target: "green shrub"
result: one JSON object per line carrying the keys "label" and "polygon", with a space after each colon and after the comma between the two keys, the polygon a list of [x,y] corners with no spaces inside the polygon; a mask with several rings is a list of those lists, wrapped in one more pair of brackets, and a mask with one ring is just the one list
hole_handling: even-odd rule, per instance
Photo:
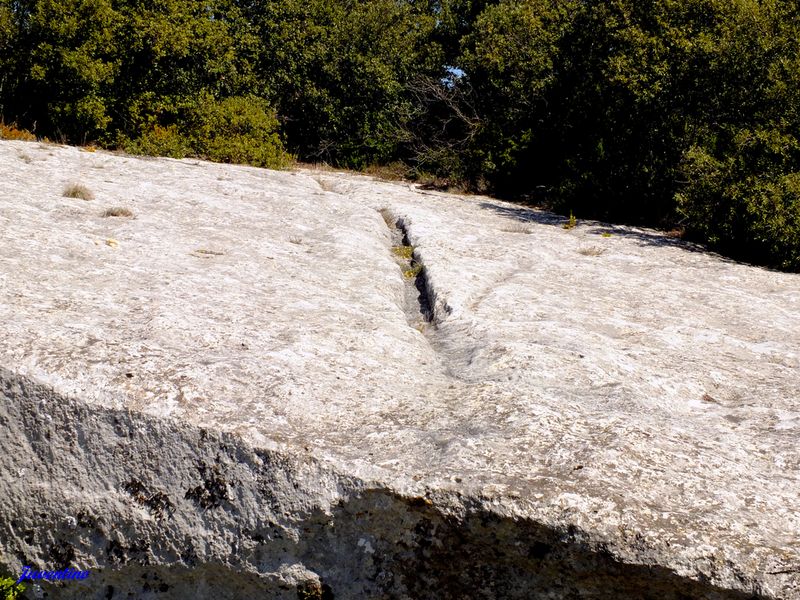
{"label": "green shrub", "polygon": [[770,130],[743,130],[732,137],[729,147],[717,145],[720,157],[712,156],[712,150],[695,146],[686,153],[682,170],[688,183],[676,196],[679,211],[684,217],[688,235],[734,257],[788,270],[800,270],[800,144],[795,137]]}
{"label": "green shrub", "polygon": [[187,131],[194,153],[198,156],[221,162],[247,164],[260,167],[281,168],[287,167],[291,159],[284,151],[278,131],[278,122],[274,112],[270,108],[266,100],[252,96],[226,98],[220,101],[208,99],[198,105],[190,118],[191,122]]}
{"label": "green shrub", "polygon": [[122,143],[126,151],[137,154],[156,156],[164,156],[178,159],[186,157],[192,153],[191,147],[188,141],[180,132],[175,124],[164,127],[155,124],[145,131],[138,139]]}
{"label": "green shrub", "polygon": [[[735,257],[787,269],[798,269],[798,180],[800,169],[800,24],[796,0],[446,0],[423,2],[408,0],[278,0],[262,3],[221,0],[145,2],[102,0],[0,0],[0,117],[55,140],[117,144],[133,152],[277,167],[290,163],[283,143],[304,160],[328,162],[338,167],[366,168],[384,177],[410,177],[438,188],[466,184],[471,190],[520,197],[586,218],[685,228],[688,235]],[[0,137],[26,136],[25,131],[0,126]]]}
{"label": "green shrub", "polygon": [[0,577],[0,600],[21,600],[22,594],[25,590],[25,586],[21,584],[17,584],[15,579],[8,577]]}
{"label": "green shrub", "polygon": [[161,118],[174,121],[167,125],[153,125],[146,129],[138,139],[125,143],[124,147],[132,153],[180,158],[191,156],[218,162],[235,163],[271,168],[285,168],[290,162],[290,157],[284,150],[278,131],[278,121],[265,99],[252,96],[227,98],[217,100],[208,95],[201,95]]}

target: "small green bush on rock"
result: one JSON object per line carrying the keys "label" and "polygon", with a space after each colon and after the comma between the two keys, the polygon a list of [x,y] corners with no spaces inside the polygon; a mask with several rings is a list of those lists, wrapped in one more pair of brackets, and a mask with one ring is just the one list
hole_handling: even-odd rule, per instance
{"label": "small green bush on rock", "polygon": [[157,124],[146,130],[138,139],[123,144],[126,150],[134,154],[140,154],[154,156],[164,156],[179,159],[190,155],[192,151],[189,143],[174,124],[164,127]]}
{"label": "small green bush on rock", "polygon": [[17,584],[13,578],[9,577],[0,577],[0,600],[22,600],[22,594],[25,590],[25,586],[21,584]]}

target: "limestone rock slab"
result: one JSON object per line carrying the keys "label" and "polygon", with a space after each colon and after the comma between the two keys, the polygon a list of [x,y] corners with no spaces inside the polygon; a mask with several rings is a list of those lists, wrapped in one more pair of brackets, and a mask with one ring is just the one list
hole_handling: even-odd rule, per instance
{"label": "limestone rock slab", "polygon": [[[280,172],[188,160],[144,159],[35,143],[1,142],[0,158],[0,564],[13,573],[26,564],[56,568],[60,562],[95,570],[84,585],[41,586],[52,597],[154,597],[619,598],[800,598],[800,277],[738,264],[648,230],[582,222],[570,230],[554,215],[481,197],[447,195],[346,174],[317,171]],[[407,278],[393,246],[406,243],[419,273]],[[64,197],[70,184],[86,185],[94,199]],[[116,206],[130,210],[132,217],[105,216]]]}

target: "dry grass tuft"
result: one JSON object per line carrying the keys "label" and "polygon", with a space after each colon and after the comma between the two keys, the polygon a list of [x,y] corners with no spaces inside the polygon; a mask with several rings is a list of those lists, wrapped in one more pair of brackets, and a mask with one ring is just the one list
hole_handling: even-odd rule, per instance
{"label": "dry grass tuft", "polygon": [[677,227],[670,230],[665,233],[665,237],[672,239],[683,239],[685,235],[685,231],[682,227]]}
{"label": "dry grass tuft", "polygon": [[407,180],[411,171],[408,166],[401,162],[394,162],[387,165],[382,165],[374,164],[367,167],[363,170],[364,173],[380,180],[393,181],[400,181]]}
{"label": "dry grass tuft", "polygon": [[86,200],[88,201],[94,199],[94,194],[85,185],[74,183],[66,186],[62,193],[64,197]]}
{"label": "dry grass tuft", "polygon": [[531,227],[520,224],[511,226],[500,229],[502,232],[511,233],[517,233],[530,234],[534,231]]}
{"label": "dry grass tuft", "polygon": [[338,169],[325,162],[304,163],[301,161],[297,161],[295,165],[301,168],[306,168],[310,170],[320,171],[327,172],[334,172],[341,171],[341,169]]}
{"label": "dry grass tuft", "polygon": [[593,246],[585,247],[578,250],[579,253],[585,256],[598,256],[602,255],[605,251],[605,249]]}
{"label": "dry grass tuft", "polygon": [[30,141],[36,141],[36,136],[29,131],[22,129],[18,129],[14,123],[7,125],[0,120],[0,139],[7,140]]}
{"label": "dry grass tuft", "polygon": [[113,207],[104,211],[102,217],[133,217],[133,213],[130,209],[123,207]]}

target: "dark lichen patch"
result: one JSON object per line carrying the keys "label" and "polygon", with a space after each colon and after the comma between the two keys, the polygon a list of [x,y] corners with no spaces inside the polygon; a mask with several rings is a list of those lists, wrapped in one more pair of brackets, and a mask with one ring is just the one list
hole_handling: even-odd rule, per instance
{"label": "dark lichen patch", "polygon": [[143,539],[135,540],[129,547],[116,540],[110,540],[105,549],[107,560],[113,564],[125,565],[130,561],[134,560],[139,563],[146,562],[146,554],[150,551],[150,546],[149,542]]}
{"label": "dark lichen patch", "polygon": [[143,506],[158,520],[171,515],[174,511],[175,507],[166,494],[160,491],[152,491],[140,481],[133,479],[123,485],[123,490],[129,494],[137,503]]}
{"label": "dark lichen patch", "polygon": [[314,579],[310,579],[299,583],[297,586],[297,594],[298,600],[334,600],[334,596],[331,587]]}
{"label": "dark lichen patch", "polygon": [[111,540],[106,547],[106,555],[110,562],[115,563],[124,563],[126,558],[125,548],[115,540]]}
{"label": "dark lichen patch", "polygon": [[222,502],[228,500],[228,490],[227,483],[222,477],[218,466],[209,467],[205,463],[201,462],[198,467],[200,472],[203,483],[187,491],[184,498],[194,501],[197,505],[205,510],[221,506]]}
{"label": "dark lichen patch", "polygon": [[65,541],[61,541],[50,546],[48,554],[51,564],[59,569],[64,569],[75,563],[76,556],[75,547],[70,543]]}
{"label": "dark lichen patch", "polygon": [[82,528],[93,529],[97,527],[97,519],[92,515],[82,510],[77,513],[76,516],[77,525]]}

